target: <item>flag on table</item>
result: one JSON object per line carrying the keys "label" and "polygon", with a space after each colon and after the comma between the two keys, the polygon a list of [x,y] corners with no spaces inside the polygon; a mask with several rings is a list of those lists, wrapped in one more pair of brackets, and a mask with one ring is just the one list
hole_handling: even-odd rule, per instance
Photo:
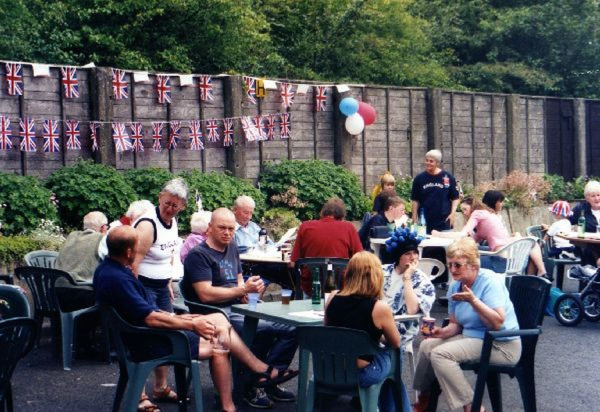
{"label": "flag on table", "polygon": [[266,117],[266,128],[265,128],[267,140],[273,140],[274,138],[275,119],[275,115],[271,114],[264,117]]}
{"label": "flag on table", "polygon": [[44,120],[43,128],[44,128],[43,132],[44,144],[43,148],[44,152],[49,152],[53,153],[56,152],[60,152],[60,140],[58,130],[58,120]]}
{"label": "flag on table", "polygon": [[212,77],[208,75],[199,75],[199,81],[200,97],[201,101],[211,101],[214,99],[212,81]]}
{"label": "flag on table", "polygon": [[170,131],[168,143],[168,149],[175,149],[180,139],[181,126],[181,122],[179,121],[174,121],[170,122]]}
{"label": "flag on table", "polygon": [[155,152],[159,152],[162,150],[162,146],[161,142],[164,125],[164,123],[162,122],[152,122],[153,134],[152,132],[153,145],[153,149]]}
{"label": "flag on table", "polygon": [[20,119],[20,129],[19,136],[21,137],[20,150],[26,152],[36,152],[35,131],[35,124],[33,119],[27,118],[25,119]]}
{"label": "flag on table", "polygon": [[243,78],[245,85],[247,97],[249,101],[253,104],[257,104],[256,95],[256,79],[251,77],[248,77],[244,76]]}
{"label": "flag on table", "polygon": [[247,141],[251,142],[256,141],[260,139],[260,133],[256,127],[251,117],[249,116],[242,116],[241,119],[243,130]]}
{"label": "flag on table", "polygon": [[0,116],[0,150],[8,150],[12,148],[10,117]]}
{"label": "flag on table", "polygon": [[283,139],[287,139],[291,138],[291,122],[290,113],[281,113],[280,132],[280,138]]}
{"label": "flag on table", "polygon": [[157,75],[157,82],[158,102],[161,104],[167,103],[171,103],[171,93],[170,76],[164,75]]}
{"label": "flag on table", "polygon": [[189,132],[190,150],[194,150],[196,151],[205,149],[202,140],[203,135],[201,128],[201,122],[197,120],[189,121]]}
{"label": "flag on table", "polygon": [[92,152],[98,151],[98,146],[97,131],[100,126],[100,124],[96,122],[91,122],[89,126],[90,126],[90,135],[92,142]]}
{"label": "flag on table", "polygon": [[77,149],[81,149],[80,137],[80,133],[79,122],[74,120],[66,120],[66,132],[67,140],[67,149],[73,150]]}
{"label": "flag on table", "polygon": [[210,142],[214,143],[220,140],[218,124],[217,120],[211,119],[213,120],[210,120],[206,121],[207,134],[207,140]]}
{"label": "flag on table", "polygon": [[125,71],[118,69],[112,69],[112,78],[113,96],[115,100],[126,99],[128,98],[128,88],[127,83],[125,79]]}
{"label": "flag on table", "polygon": [[6,77],[8,89],[8,94],[14,96],[18,96],[23,95],[23,81],[22,68],[21,64],[15,63],[5,63],[6,73]]}
{"label": "flag on table", "polygon": [[224,132],[223,130],[224,135],[223,144],[226,147],[232,146],[233,144],[234,129],[233,126],[233,119],[228,118],[223,119]]}
{"label": "flag on table", "polygon": [[113,139],[117,153],[123,152],[132,149],[132,144],[128,134],[126,130],[125,124],[120,122],[113,122],[112,125]]}
{"label": "flag on table", "polygon": [[325,111],[326,107],[326,103],[328,91],[326,86],[315,86],[315,105],[316,111]]}
{"label": "flag on table", "polygon": [[291,106],[293,104],[294,100],[294,94],[293,85],[289,83],[280,83],[280,92],[281,100],[283,107],[287,108]]}
{"label": "flag on table", "polygon": [[265,130],[263,126],[263,116],[261,115],[257,115],[259,116],[255,116],[254,121],[256,127],[259,133],[259,140],[267,140],[267,135]]}
{"label": "flag on table", "polygon": [[63,94],[65,98],[69,99],[79,97],[78,83],[77,74],[77,69],[74,67],[61,67],[62,78],[62,82],[64,94]]}
{"label": "flag on table", "polygon": [[132,122],[131,125],[131,130],[132,148],[133,152],[144,152],[143,139],[143,128],[141,122]]}

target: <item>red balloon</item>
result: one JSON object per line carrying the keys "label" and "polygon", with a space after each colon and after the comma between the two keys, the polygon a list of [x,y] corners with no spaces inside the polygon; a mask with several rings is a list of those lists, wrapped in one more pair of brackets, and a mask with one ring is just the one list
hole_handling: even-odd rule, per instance
{"label": "red balloon", "polygon": [[367,103],[363,102],[359,102],[358,114],[359,113],[360,114],[364,121],[365,125],[366,126],[370,125],[374,123],[376,118],[376,111],[374,107]]}

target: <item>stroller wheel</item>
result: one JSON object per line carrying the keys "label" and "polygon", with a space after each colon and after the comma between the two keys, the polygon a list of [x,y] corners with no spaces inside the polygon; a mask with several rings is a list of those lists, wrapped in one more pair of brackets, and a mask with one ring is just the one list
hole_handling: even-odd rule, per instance
{"label": "stroller wheel", "polygon": [[570,326],[577,326],[583,318],[583,306],[579,298],[571,294],[563,294],[557,300],[554,308],[555,318],[564,326],[572,327]]}
{"label": "stroller wheel", "polygon": [[593,290],[589,290],[581,295],[581,300],[584,310],[584,314],[585,318],[591,321],[595,322],[600,321],[600,296],[597,292]]}

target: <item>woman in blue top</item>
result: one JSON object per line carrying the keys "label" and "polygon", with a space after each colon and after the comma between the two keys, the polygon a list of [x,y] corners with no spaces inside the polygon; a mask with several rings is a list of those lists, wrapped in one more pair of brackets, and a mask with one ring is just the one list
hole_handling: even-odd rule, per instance
{"label": "woman in blue top", "polygon": [[[412,411],[425,411],[428,405],[430,389],[436,377],[452,411],[462,406],[464,411],[471,411],[473,391],[460,367],[460,363],[479,360],[485,332],[489,330],[517,330],[519,327],[514,309],[502,277],[484,269],[480,269],[479,253],[475,241],[469,238],[464,238],[458,240],[449,247],[447,253],[447,265],[454,281],[449,290],[449,325],[443,328],[435,327],[431,338],[424,340],[420,345],[414,380],[414,389],[420,391],[418,402]],[[511,337],[504,340],[496,340],[493,344],[490,361],[496,364],[514,365],[519,360],[521,352],[521,342],[519,337]]]}

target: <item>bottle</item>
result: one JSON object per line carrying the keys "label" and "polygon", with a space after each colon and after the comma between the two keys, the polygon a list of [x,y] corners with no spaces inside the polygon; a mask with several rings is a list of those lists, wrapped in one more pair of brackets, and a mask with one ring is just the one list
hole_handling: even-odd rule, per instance
{"label": "bottle", "polygon": [[420,213],[418,224],[418,228],[417,232],[419,236],[421,236],[425,237],[426,235],[426,221],[423,208],[421,208]]}
{"label": "bottle", "polygon": [[327,275],[324,287],[324,292],[325,294],[330,293],[335,290],[336,290],[336,285],[334,273],[332,264],[328,264],[327,269]]}
{"label": "bottle", "polygon": [[585,237],[585,233],[586,221],[584,214],[584,212],[582,209],[581,214],[578,220],[578,238],[583,238]]}
{"label": "bottle", "polygon": [[311,293],[312,297],[311,298],[312,304],[317,304],[317,305],[321,303],[321,286],[319,274],[319,268],[313,268],[312,271],[312,284]]}
{"label": "bottle", "polygon": [[267,246],[268,236],[267,231],[265,228],[261,228],[259,232],[258,242],[258,246],[260,250],[265,251]]}

